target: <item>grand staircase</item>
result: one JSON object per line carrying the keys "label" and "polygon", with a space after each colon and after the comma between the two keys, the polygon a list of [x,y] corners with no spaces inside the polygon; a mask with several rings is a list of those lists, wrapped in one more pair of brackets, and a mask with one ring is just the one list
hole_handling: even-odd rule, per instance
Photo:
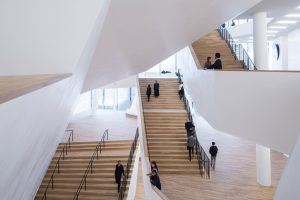
{"label": "grand staircase", "polygon": [[243,70],[243,67],[240,61],[235,59],[235,58],[231,51],[226,42],[222,39],[217,30],[213,30],[213,31],[204,36],[198,40],[192,43],[192,46],[200,64],[203,67],[207,57],[212,57],[211,62],[212,60],[212,64],[214,63],[215,53],[220,53],[222,62],[223,70]]}
{"label": "grand staircase", "polygon": [[[94,159],[93,174],[89,174],[87,178],[87,190],[82,189],[78,199],[87,199],[91,200],[95,199],[118,199],[117,185],[115,184],[114,175],[115,164],[120,159],[125,169],[132,141],[126,140],[122,141],[106,141],[98,160]],[[71,147],[68,151],[68,155],[61,161],[60,168],[60,173],[55,173],[54,180],[54,189],[48,188],[47,199],[57,199],[55,200],[66,199],[71,200],[73,199],[93,153],[98,142],[75,142],[71,143]],[[36,195],[35,199],[42,199],[46,188],[54,168],[60,152],[64,144],[62,142],[58,147],[57,152],[54,157],[44,178]]]}
{"label": "grand staircase", "polygon": [[[185,110],[183,101],[179,100],[178,89],[179,84],[177,79],[173,78],[164,78],[164,79],[140,79],[139,82],[144,112],[144,119],[149,153],[151,161],[156,161],[158,166],[162,184],[162,192],[167,196],[173,196],[170,194],[178,192],[169,187],[167,190],[168,180],[171,177],[177,177],[181,175],[197,176],[201,179],[196,156],[190,162],[186,145],[186,133],[184,125],[187,120],[187,114]],[[149,103],[145,95],[147,83],[152,83],[156,80],[160,83],[160,96],[157,98],[152,97]]]}

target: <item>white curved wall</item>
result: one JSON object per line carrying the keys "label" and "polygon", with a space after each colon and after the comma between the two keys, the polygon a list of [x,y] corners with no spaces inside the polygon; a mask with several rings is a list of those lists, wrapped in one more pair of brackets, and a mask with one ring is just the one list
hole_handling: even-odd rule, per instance
{"label": "white curved wall", "polygon": [[[98,12],[93,22],[93,28],[89,31],[87,40],[80,51],[75,63],[72,77],[19,97],[0,105],[0,117],[1,121],[0,126],[0,173],[1,177],[0,182],[0,195],[3,200],[13,200],[17,199],[28,200],[34,199],[35,194],[44,176],[66,127],[72,110],[81,92],[83,83],[95,49],[108,8],[109,2],[102,1],[102,3],[97,5]],[[13,68],[5,71],[11,73],[39,72],[51,70],[42,68],[48,65],[45,59],[45,66],[42,65],[40,70],[37,65],[30,66],[30,64],[38,63],[34,57],[27,56],[27,60],[24,64],[24,68],[11,64]],[[56,54],[56,48],[46,52]],[[32,49],[38,50],[34,43],[32,43]],[[26,50],[20,49],[21,52]],[[28,69],[25,65],[28,64]],[[3,72],[3,67],[0,71]],[[0,56],[6,56],[1,54]]]}
{"label": "white curved wall", "polygon": [[96,0],[25,0],[0,1],[0,22],[1,26],[0,37],[0,75],[46,74],[53,73],[64,73],[73,72],[79,61],[82,53],[93,29],[98,16],[103,7],[109,0],[100,1]]}
{"label": "white curved wall", "polygon": [[299,126],[300,116],[300,90],[297,89],[300,85],[300,73],[288,72],[255,72],[233,71],[219,71],[197,70],[189,49],[187,48],[177,54],[179,61],[179,65],[183,67],[184,79],[184,83],[188,92],[192,97],[195,109],[200,114],[215,128],[227,133],[251,140],[257,143],[271,148],[287,154],[290,154],[299,134],[300,124]]}
{"label": "white curved wall", "polygon": [[161,61],[170,56],[199,38],[229,19],[234,17],[259,2],[260,0],[193,0],[154,0],[150,1],[142,0],[112,0],[110,8],[96,52],[82,92],[87,91],[147,70]]}

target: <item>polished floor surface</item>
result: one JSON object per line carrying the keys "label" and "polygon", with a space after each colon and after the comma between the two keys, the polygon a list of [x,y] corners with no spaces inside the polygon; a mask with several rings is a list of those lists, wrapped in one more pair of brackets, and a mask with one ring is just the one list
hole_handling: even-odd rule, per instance
{"label": "polished floor surface", "polygon": [[[200,137],[200,141],[203,147],[207,150],[209,147],[211,142],[215,141],[219,149],[215,171],[211,171],[211,179],[204,179],[199,176],[201,175],[161,175],[162,187],[162,191],[167,195],[169,199],[175,200],[179,200],[183,199],[188,200],[270,200],[273,199],[278,182],[287,159],[285,156],[278,152],[272,151],[271,155],[272,165],[272,187],[263,187],[256,183],[256,171],[255,144],[251,142],[217,131],[212,128],[203,120],[199,123]],[[183,168],[182,170],[187,170]]]}
{"label": "polished floor surface", "polygon": [[100,140],[101,137],[105,129],[109,129],[109,140],[133,140],[137,126],[137,119],[133,117],[127,116],[125,112],[121,111],[102,110],[98,110],[95,114],[90,111],[83,112],[77,114],[72,117],[68,126],[69,129],[74,129],[74,141],[87,141]]}

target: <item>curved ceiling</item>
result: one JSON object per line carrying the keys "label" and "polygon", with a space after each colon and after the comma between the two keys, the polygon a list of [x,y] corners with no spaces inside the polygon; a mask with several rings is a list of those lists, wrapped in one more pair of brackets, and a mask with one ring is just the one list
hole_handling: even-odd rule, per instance
{"label": "curved ceiling", "polygon": [[84,85],[83,91],[87,91],[118,80],[125,78],[143,71],[153,66],[174,53],[183,48],[229,19],[237,16],[260,1],[261,0],[163,0],[112,0],[110,6],[102,32]]}

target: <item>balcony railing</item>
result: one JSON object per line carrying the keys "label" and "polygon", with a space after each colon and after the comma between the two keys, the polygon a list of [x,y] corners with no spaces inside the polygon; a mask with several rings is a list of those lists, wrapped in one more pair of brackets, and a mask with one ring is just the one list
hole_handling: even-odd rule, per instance
{"label": "balcony railing", "polygon": [[218,30],[219,33],[222,39],[225,40],[231,51],[234,55],[236,60],[239,60],[243,66],[244,69],[249,70],[257,70],[256,65],[255,67],[254,63],[249,56],[247,52],[243,47],[241,44],[237,44],[232,37],[229,32],[226,28],[219,27]]}

